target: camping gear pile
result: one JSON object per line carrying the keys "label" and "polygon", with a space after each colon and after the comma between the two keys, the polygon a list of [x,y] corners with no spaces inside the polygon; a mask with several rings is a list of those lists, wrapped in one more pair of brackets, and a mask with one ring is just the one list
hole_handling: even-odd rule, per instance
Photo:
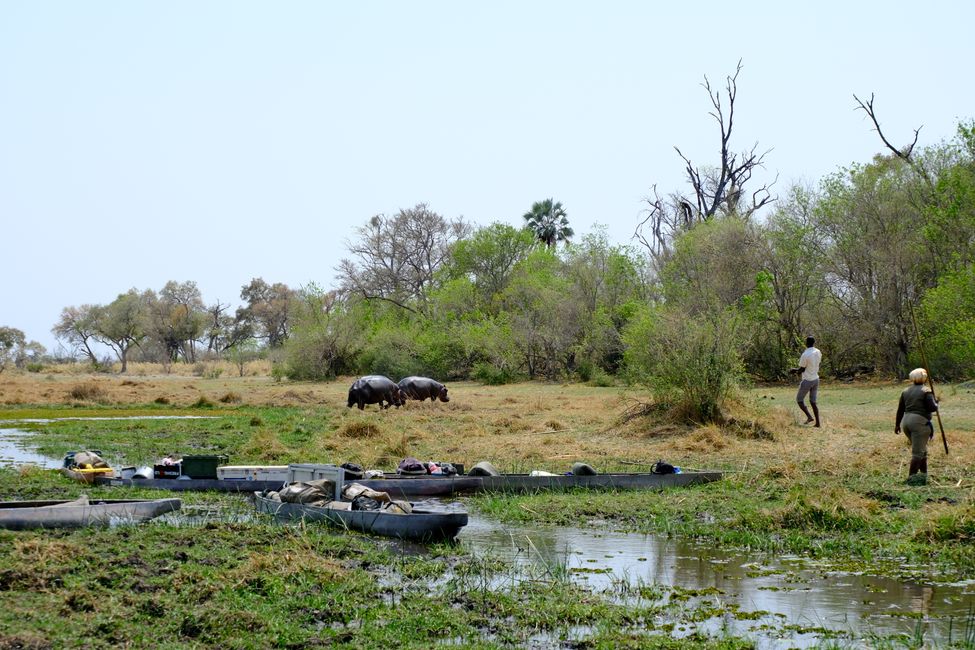
{"label": "camping gear pile", "polygon": [[277,491],[270,491],[265,495],[268,499],[285,503],[299,504],[341,510],[349,510],[380,511],[392,514],[412,514],[412,506],[408,501],[393,500],[387,492],[378,491],[357,483],[347,483],[337,488],[335,481],[328,479],[319,479],[310,481],[292,483]]}

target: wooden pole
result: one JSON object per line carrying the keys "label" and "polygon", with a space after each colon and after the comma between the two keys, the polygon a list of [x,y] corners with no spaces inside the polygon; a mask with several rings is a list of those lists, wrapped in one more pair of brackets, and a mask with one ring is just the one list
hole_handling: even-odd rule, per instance
{"label": "wooden pole", "polygon": [[[932,376],[932,373],[925,354],[921,337],[915,315],[912,303],[908,303],[922,361],[928,377],[928,383],[935,401],[937,402]],[[936,410],[935,413],[937,418],[945,452],[948,456],[949,450],[943,425],[940,414],[940,410]]]}

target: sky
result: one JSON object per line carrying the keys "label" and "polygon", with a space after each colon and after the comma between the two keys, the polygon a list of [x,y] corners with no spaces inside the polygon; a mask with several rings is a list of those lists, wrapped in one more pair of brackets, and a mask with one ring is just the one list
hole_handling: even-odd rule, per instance
{"label": "sky", "polygon": [[732,148],[771,150],[754,182],[772,182],[782,195],[792,182],[812,183],[852,163],[867,162],[884,147],[852,96],[873,96],[884,133],[896,144],[908,144],[921,126],[919,147],[953,138],[958,121],[975,118],[974,42],[975,1],[656,3],[642,1],[330,2],[0,0],[0,326],[15,327],[53,351],[58,345],[50,331],[65,306],[108,303],[130,288],[159,290],[169,281],[196,281],[205,301],[240,304],[240,289],[254,277],[291,286],[335,286],[335,268],[368,218],[425,203],[436,213],[482,226],[498,221],[520,226],[532,203],[550,197],[563,203],[577,239],[601,225],[613,243],[629,244],[654,184],[663,195],[687,188],[676,146],[698,166],[716,164],[720,137],[703,80],[720,89],[741,60]]}

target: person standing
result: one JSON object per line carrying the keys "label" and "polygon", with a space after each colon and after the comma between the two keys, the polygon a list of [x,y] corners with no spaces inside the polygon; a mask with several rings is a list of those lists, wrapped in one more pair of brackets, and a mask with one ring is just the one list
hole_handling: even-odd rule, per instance
{"label": "person standing", "polygon": [[932,392],[924,385],[929,373],[923,368],[916,368],[909,373],[912,384],[901,392],[896,415],[895,434],[903,432],[911,443],[911,459],[908,482],[912,484],[927,484],[927,443],[935,435],[930,415],[939,409]]}
{"label": "person standing", "polygon": [[[807,347],[799,358],[798,367],[791,370],[795,374],[801,373],[801,379],[796,399],[798,405],[807,418],[805,424],[814,423],[814,427],[820,427],[820,415],[817,402],[818,400],[819,370],[822,358],[822,352],[814,346],[815,342],[814,337],[810,336],[805,339]],[[808,394],[813,414],[811,415],[805,404],[805,399]]]}

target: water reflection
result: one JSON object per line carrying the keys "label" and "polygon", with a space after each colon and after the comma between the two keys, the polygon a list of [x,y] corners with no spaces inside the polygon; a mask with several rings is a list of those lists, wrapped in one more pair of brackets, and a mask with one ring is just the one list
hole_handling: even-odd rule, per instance
{"label": "water reflection", "polygon": [[46,468],[56,468],[61,466],[62,460],[39,454],[29,443],[30,432],[23,431],[18,429],[0,428],[0,466],[15,466],[31,464]]}
{"label": "water reflection", "polygon": [[499,556],[512,562],[523,576],[559,575],[625,602],[639,602],[641,587],[666,586],[664,600],[676,597],[712,600],[724,607],[734,605],[744,612],[765,612],[754,620],[710,620],[701,629],[729,627],[736,633],[749,634],[770,625],[794,631],[789,643],[800,645],[816,644],[822,628],[860,638],[869,634],[914,636],[919,625],[928,642],[947,643],[950,631],[957,642],[975,605],[975,590],[970,583],[946,585],[906,582],[891,578],[836,571],[793,557],[774,558],[717,550],[698,543],[652,535],[607,532],[592,528],[509,526],[472,513],[469,524],[462,530],[458,540],[477,554]]}

